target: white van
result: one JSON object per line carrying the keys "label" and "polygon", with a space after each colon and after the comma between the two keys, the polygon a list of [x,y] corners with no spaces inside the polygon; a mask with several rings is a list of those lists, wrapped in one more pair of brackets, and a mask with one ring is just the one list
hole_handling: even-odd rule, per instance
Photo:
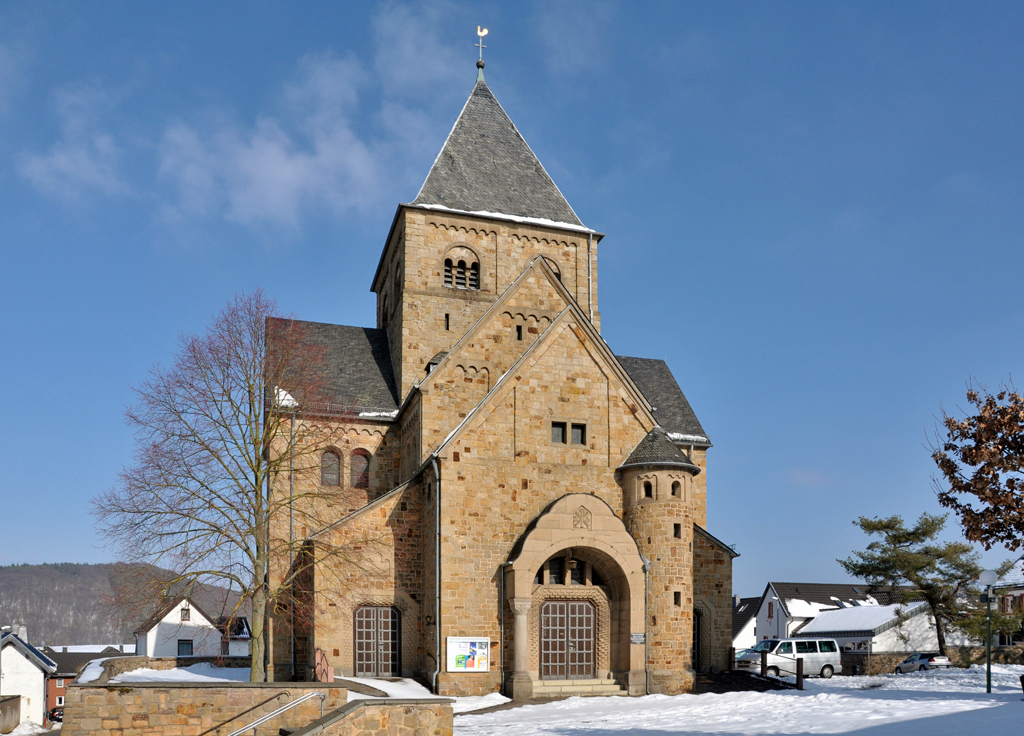
{"label": "white van", "polygon": [[832,639],[795,638],[797,639],[767,640],[761,641],[752,649],[746,650],[737,656],[735,664],[738,671],[759,672],[761,664],[761,651],[767,651],[767,673],[773,677],[796,675],[797,658],[803,658],[803,671],[806,676],[819,675],[824,678],[830,678],[833,674],[842,672],[841,653],[836,641]]}

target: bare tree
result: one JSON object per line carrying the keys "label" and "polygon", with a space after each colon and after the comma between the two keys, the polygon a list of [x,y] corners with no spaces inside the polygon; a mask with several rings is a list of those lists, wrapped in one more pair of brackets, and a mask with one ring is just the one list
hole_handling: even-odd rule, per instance
{"label": "bare tree", "polygon": [[[324,354],[315,341],[306,339],[303,322],[276,318],[276,305],[259,290],[237,296],[213,318],[204,335],[183,335],[172,368],[154,367],[148,380],[135,389],[137,402],[125,412],[128,424],[136,430],[136,450],[133,464],[122,471],[114,487],[93,500],[93,512],[102,535],[126,563],[146,563],[172,572],[157,577],[160,595],[176,593],[196,583],[225,586],[252,606],[251,681],[265,680],[266,617],[275,607],[288,606],[294,582],[305,575],[304,564],[323,565],[335,557],[347,558],[346,546],[319,541],[316,555],[300,554],[305,540],[289,531],[297,526],[312,532],[337,520],[330,491],[317,482],[296,482],[295,476],[318,471],[317,455],[345,425],[345,412],[335,410],[329,422],[309,418],[302,406],[323,407]],[[269,578],[272,562],[282,573]],[[348,540],[347,544],[368,544],[374,540]]]}

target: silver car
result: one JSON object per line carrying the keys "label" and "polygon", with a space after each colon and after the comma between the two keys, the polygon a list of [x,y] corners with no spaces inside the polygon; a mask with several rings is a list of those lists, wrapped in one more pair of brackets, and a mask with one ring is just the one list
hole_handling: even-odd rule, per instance
{"label": "silver car", "polygon": [[948,657],[935,653],[916,653],[911,655],[897,665],[895,669],[895,673],[900,674],[937,669],[947,669],[953,666],[951,661]]}

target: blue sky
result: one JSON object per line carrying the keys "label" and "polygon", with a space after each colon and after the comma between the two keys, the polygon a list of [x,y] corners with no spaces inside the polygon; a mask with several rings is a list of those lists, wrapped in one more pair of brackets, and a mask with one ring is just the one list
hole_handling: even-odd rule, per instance
{"label": "blue sky", "polygon": [[666,359],[715,443],[709,459],[709,529],[743,554],[735,563],[735,592],[758,595],[767,580],[838,581],[846,578],[835,561],[868,541],[850,523],[856,516],[937,512],[927,441],[941,407],[956,411],[970,378],[993,388],[1012,377],[1023,356],[1021,287],[1024,11],[1018,3],[535,3],[4,3],[0,8],[0,298],[3,312],[0,378],[6,394],[0,440],[9,452],[0,484],[0,562],[106,561],[87,512],[90,497],[110,486],[133,446],[122,412],[151,365],[170,362],[179,332],[195,331],[236,292],[262,286],[287,311],[317,321],[372,326],[375,308],[368,286],[397,202],[412,200],[475,80],[475,26],[488,26],[487,81],[586,225],[606,233],[599,259],[602,332],[616,353]]}

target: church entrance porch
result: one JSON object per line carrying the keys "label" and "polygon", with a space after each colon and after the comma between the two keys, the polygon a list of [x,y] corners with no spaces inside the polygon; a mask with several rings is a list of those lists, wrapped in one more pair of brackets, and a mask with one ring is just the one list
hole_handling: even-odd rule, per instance
{"label": "church entrance porch", "polygon": [[401,677],[400,656],[401,649],[400,634],[400,614],[396,608],[377,606],[361,606],[356,610],[354,619],[355,629],[355,675],[365,677]]}
{"label": "church entrance porch", "polygon": [[540,614],[541,644],[541,680],[590,679],[594,677],[594,658],[595,608],[589,601],[547,601],[542,605]]}

